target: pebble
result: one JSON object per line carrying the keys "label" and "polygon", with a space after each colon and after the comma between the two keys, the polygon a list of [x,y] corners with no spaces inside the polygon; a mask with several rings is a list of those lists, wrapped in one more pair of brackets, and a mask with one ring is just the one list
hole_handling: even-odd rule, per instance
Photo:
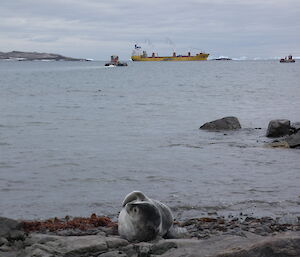
{"label": "pebble", "polygon": [[12,248],[6,245],[2,245],[0,248],[0,252],[8,252],[12,250]]}
{"label": "pebble", "polygon": [[2,237],[0,237],[0,246],[8,244],[8,240],[6,238]]}
{"label": "pebble", "polygon": [[121,251],[112,251],[110,252],[109,252],[98,255],[98,257],[127,257],[127,254]]}
{"label": "pebble", "polygon": [[[284,216],[284,218],[279,219],[275,219],[271,217],[267,217],[257,218],[248,216],[244,219],[240,219],[236,217],[230,215],[229,218],[225,219],[223,217],[209,218],[205,218],[193,219],[183,222],[182,226],[186,228],[192,237],[196,237],[200,239],[208,238],[213,235],[220,234],[228,234],[233,235],[244,236],[245,235],[243,231],[247,231],[261,236],[266,236],[271,235],[277,232],[294,231],[300,231],[300,225],[299,218],[295,216]],[[287,220],[293,224],[285,224]],[[240,216],[244,215],[241,211]]]}

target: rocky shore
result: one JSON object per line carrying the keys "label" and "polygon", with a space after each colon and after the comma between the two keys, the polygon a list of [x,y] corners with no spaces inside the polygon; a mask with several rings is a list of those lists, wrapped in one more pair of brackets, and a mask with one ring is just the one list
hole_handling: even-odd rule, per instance
{"label": "rocky shore", "polygon": [[186,228],[187,233],[175,239],[165,239],[161,238],[148,242],[135,242],[131,243],[119,237],[117,230],[117,224],[107,217],[98,216],[94,214],[88,218],[74,218],[66,217],[62,219],[55,218],[44,221],[18,221],[6,218],[0,218],[0,257],[7,257],[72,257],[126,257],[175,256],[237,257],[270,256],[275,257],[300,256],[300,217],[289,215],[275,219],[268,217],[257,218],[246,216],[241,213],[239,217],[204,217],[191,219],[180,222],[175,222],[175,225]]}

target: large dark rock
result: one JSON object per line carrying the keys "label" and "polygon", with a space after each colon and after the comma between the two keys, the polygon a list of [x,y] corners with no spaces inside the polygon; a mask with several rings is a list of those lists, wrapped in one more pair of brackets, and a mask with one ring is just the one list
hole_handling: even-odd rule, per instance
{"label": "large dark rock", "polygon": [[3,217],[0,217],[0,237],[4,237],[5,238],[10,237],[15,234],[16,234],[16,232],[21,230],[22,226],[22,224],[18,221],[11,219]]}
{"label": "large dark rock", "polygon": [[231,130],[240,129],[241,127],[239,120],[235,117],[231,117],[231,116],[229,117],[225,117],[221,119],[216,120],[209,122],[206,123],[200,127],[200,129],[211,130],[215,131],[216,130]]}
{"label": "large dark rock", "polygon": [[277,119],[275,120],[271,120],[269,123],[266,135],[268,137],[279,137],[290,134],[291,129],[291,124],[289,120],[285,119]]}

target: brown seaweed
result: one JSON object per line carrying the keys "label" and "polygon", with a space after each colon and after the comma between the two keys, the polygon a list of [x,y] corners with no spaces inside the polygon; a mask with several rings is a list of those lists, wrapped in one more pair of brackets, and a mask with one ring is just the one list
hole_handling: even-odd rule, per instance
{"label": "brown seaweed", "polygon": [[109,217],[102,216],[98,216],[94,213],[88,218],[78,217],[71,219],[68,215],[63,219],[54,218],[52,219],[48,219],[44,221],[23,221],[22,223],[24,231],[29,232],[35,232],[48,231],[52,232],[62,230],[73,229],[77,229],[85,231],[86,230],[93,229],[99,227],[116,227],[117,223],[113,222]]}

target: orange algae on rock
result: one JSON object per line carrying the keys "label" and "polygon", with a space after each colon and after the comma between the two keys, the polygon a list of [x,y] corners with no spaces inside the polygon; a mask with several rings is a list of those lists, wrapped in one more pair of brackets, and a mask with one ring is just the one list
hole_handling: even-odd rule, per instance
{"label": "orange algae on rock", "polygon": [[60,230],[73,229],[87,230],[99,227],[116,227],[117,223],[113,222],[109,217],[102,216],[98,216],[94,213],[88,218],[79,217],[71,219],[67,216],[63,219],[54,218],[43,221],[23,221],[22,223],[24,231],[28,232],[41,231],[50,231],[52,232]]}

